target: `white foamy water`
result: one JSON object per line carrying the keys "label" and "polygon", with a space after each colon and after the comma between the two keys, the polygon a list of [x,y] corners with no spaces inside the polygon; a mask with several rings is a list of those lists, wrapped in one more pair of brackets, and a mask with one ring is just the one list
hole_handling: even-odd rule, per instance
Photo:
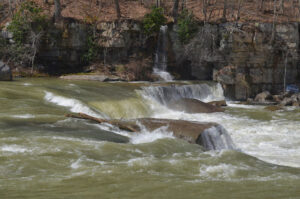
{"label": "white foamy water", "polygon": [[137,133],[130,136],[130,139],[131,143],[136,144],[148,143],[153,142],[160,139],[169,138],[174,138],[173,134],[172,133],[167,131],[167,127],[162,127],[157,129],[152,132],[151,132],[144,128],[141,131],[141,133]]}
{"label": "white foamy water", "polygon": [[[271,121],[266,121],[251,119],[246,116],[237,116],[227,113],[195,114],[187,114],[187,113],[170,110],[167,112],[155,114],[154,118],[163,118],[184,120],[208,122],[215,122],[221,124],[228,132],[237,148],[243,152],[268,162],[280,165],[295,167],[300,167],[300,122],[287,120],[280,117],[273,117]],[[261,106],[257,108],[261,111]],[[280,116],[279,112],[276,116]],[[256,108],[252,107],[251,110]]]}
{"label": "white foamy water", "polygon": [[60,96],[54,94],[50,92],[45,92],[45,96],[44,99],[49,102],[50,102],[59,106],[67,107],[72,112],[77,113],[81,112],[95,117],[101,117],[103,116],[99,114],[89,108],[89,107],[78,100]]}
{"label": "white foamy water", "polygon": [[35,116],[31,114],[24,114],[22,115],[14,115],[11,117],[16,118],[26,119],[35,118]]}
{"label": "white foamy water", "polygon": [[154,68],[153,74],[158,75],[162,80],[167,81],[169,82],[173,80],[173,77],[169,72],[157,69],[158,68]]}
{"label": "white foamy water", "polygon": [[201,83],[203,84],[181,85],[159,86],[154,86],[144,87],[143,86],[142,91],[139,92],[141,96],[145,99],[151,100],[153,104],[158,103],[165,105],[171,101],[180,99],[185,98],[197,99],[205,102],[214,101],[224,100],[224,96],[222,86],[219,84],[211,84]]}
{"label": "white foamy water", "polygon": [[0,147],[0,151],[5,152],[18,153],[22,153],[30,151],[32,151],[28,149],[17,145],[5,145]]}

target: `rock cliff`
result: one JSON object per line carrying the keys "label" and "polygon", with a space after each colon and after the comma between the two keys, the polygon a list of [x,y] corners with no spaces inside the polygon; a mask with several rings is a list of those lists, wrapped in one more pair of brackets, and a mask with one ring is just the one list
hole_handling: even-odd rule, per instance
{"label": "rock cliff", "polygon": [[210,24],[200,25],[197,33],[193,39],[186,45],[182,45],[178,40],[176,32],[178,27],[172,26],[172,30],[170,35],[172,46],[172,51],[175,58],[169,66],[174,73],[178,72],[184,78],[193,78],[203,80],[213,80],[218,81],[224,85],[226,96],[240,100],[244,100],[249,97],[253,97],[258,93],[264,90],[268,90],[274,93],[277,93],[283,90],[285,75],[287,84],[298,82],[299,66],[298,67],[299,59],[299,27],[298,23],[281,24],[274,25],[269,23],[242,24],[227,23],[223,24]]}

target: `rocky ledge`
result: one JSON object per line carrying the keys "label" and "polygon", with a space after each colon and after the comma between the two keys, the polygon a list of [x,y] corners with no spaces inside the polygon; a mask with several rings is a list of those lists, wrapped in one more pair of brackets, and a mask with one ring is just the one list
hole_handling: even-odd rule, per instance
{"label": "rocky ledge", "polygon": [[62,79],[69,80],[81,80],[98,81],[102,82],[113,81],[123,81],[123,80],[116,76],[109,76],[98,74],[100,75],[97,74],[93,75],[67,75],[59,77]]}

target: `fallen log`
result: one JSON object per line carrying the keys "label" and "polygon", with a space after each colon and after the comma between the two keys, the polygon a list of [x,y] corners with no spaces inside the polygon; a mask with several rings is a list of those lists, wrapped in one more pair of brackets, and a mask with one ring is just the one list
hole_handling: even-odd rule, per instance
{"label": "fallen log", "polygon": [[79,119],[84,119],[94,121],[98,123],[106,123],[119,127],[119,129],[131,132],[138,132],[140,131],[140,127],[138,125],[134,124],[124,124],[120,121],[114,120],[109,120],[98,118],[82,113],[78,113],[77,115],[73,114],[66,114],[65,116],[67,117]]}

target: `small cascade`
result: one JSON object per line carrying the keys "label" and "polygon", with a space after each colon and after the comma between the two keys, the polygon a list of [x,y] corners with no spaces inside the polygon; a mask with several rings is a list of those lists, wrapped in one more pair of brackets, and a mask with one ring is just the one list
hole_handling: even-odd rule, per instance
{"label": "small cascade", "polygon": [[235,149],[235,147],[231,138],[225,128],[224,128],[220,125],[213,127],[206,130],[201,134],[200,143],[205,149],[206,150],[220,150],[227,149],[231,150]]}
{"label": "small cascade", "polygon": [[167,56],[168,39],[167,36],[168,27],[166,24],[165,26],[161,26],[160,29],[158,41],[157,48],[155,55],[155,60],[154,65],[153,72],[160,77],[165,81],[171,81],[173,78],[170,73],[167,72],[167,61],[168,63]]}
{"label": "small cascade", "polygon": [[223,90],[220,84],[212,83],[201,83],[203,84],[181,85],[161,86],[157,86],[143,87],[142,94],[144,97],[158,102],[161,104],[165,105],[172,100],[177,100],[183,98],[197,99],[206,102],[211,101],[224,100],[224,97]]}

